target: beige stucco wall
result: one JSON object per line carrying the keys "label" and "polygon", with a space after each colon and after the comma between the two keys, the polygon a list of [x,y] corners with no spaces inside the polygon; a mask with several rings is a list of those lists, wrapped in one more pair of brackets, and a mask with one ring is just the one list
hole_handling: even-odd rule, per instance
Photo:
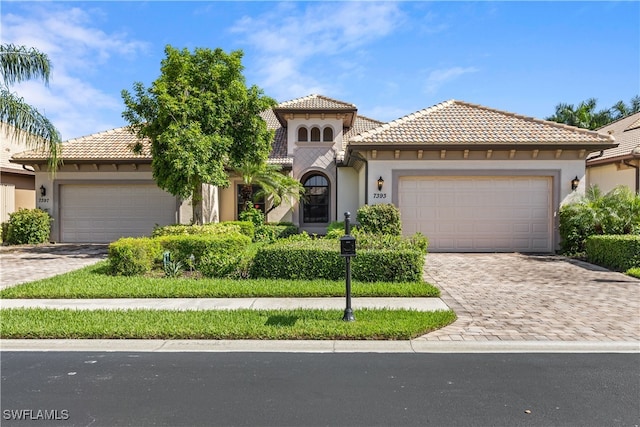
{"label": "beige stucco wall", "polygon": [[635,169],[624,165],[607,164],[603,165],[593,166],[587,168],[587,185],[589,186],[596,185],[605,193],[610,191],[620,185],[624,185],[633,190],[635,189]]}
{"label": "beige stucco wall", "polygon": [[360,175],[356,169],[349,167],[341,167],[337,169],[338,177],[337,200],[337,205],[336,220],[340,221],[344,219],[344,212],[350,212],[351,214],[352,221],[355,221],[357,211],[360,206],[360,193],[359,189],[360,185]]}

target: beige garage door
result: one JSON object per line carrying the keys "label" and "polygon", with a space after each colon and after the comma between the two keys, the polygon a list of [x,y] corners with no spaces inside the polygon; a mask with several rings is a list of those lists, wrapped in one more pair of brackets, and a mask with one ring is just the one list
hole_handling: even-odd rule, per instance
{"label": "beige garage door", "polygon": [[176,198],[160,189],[155,184],[145,185],[137,184],[117,185],[95,184],[79,185],[71,184],[60,186],[60,242],[89,242],[100,243],[111,242],[121,237],[150,235],[155,224],[166,225],[176,223]]}
{"label": "beige garage door", "polygon": [[412,234],[419,231],[429,238],[429,250],[443,252],[552,252],[552,178],[546,177],[435,177],[402,177],[399,182],[399,207],[401,212],[404,234]]}

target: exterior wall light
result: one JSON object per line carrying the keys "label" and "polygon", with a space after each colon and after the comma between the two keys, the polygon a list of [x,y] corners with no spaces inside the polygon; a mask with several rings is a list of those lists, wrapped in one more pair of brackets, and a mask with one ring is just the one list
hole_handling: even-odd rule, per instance
{"label": "exterior wall light", "polygon": [[46,189],[43,184],[42,186],[41,184],[40,189],[39,187],[41,197],[45,197],[46,195]]}
{"label": "exterior wall light", "polygon": [[571,182],[571,187],[572,191],[574,191],[578,188],[580,181],[578,177],[576,176]]}
{"label": "exterior wall light", "polygon": [[383,187],[384,181],[384,179],[380,176],[377,182],[378,191],[381,191]]}

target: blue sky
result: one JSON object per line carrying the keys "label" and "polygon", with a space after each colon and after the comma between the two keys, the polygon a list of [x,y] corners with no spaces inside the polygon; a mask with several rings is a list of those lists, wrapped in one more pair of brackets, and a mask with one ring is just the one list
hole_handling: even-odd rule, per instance
{"label": "blue sky", "polygon": [[137,80],[148,86],[158,75],[166,44],[179,48],[219,47],[227,51],[243,49],[246,83],[257,85],[279,102],[317,93],[355,104],[362,115],[386,122],[452,98],[537,118],[550,116],[559,102],[577,103],[594,96],[600,108],[607,108],[620,100],[627,102],[640,92],[640,1],[603,2],[480,2],[447,1],[425,2],[276,2],[172,1],[52,2],[3,1],[1,7],[1,42],[35,47],[49,54],[53,67],[49,88],[34,80],[11,88],[42,111],[58,126],[64,140],[123,126],[121,89],[130,90]]}

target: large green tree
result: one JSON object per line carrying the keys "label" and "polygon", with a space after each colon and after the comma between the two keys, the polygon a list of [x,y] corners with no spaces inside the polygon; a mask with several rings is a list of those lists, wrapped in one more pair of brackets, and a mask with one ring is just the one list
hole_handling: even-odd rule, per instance
{"label": "large green tree", "polygon": [[[134,95],[123,89],[122,94],[126,107],[123,116],[140,139],[149,138],[151,145],[153,174],[158,186],[173,194],[184,198],[192,197],[194,223],[201,223],[200,209],[202,183],[225,187],[229,185],[226,167],[234,168],[246,162],[259,163],[266,161],[271,148],[273,134],[258,113],[277,105],[274,100],[264,95],[263,91],[255,86],[247,87],[243,76],[242,51],[225,52],[221,49],[196,48],[192,53],[187,49],[180,50],[167,45],[161,67],[161,74],[148,89],[140,82],[134,83]],[[139,152],[142,147],[141,143],[134,148]]]}
{"label": "large green tree", "polygon": [[566,103],[561,103],[556,106],[554,115],[547,118],[549,120],[569,125],[592,130],[597,129],[617,120],[640,111],[640,96],[635,96],[628,105],[620,101],[610,108],[596,111],[597,102],[595,98],[590,98],[581,102],[576,106]]}
{"label": "large green tree", "polygon": [[15,138],[23,138],[29,147],[45,151],[49,153],[49,167],[52,172],[56,171],[59,161],[59,153],[61,138],[59,133],[54,126],[45,116],[10,89],[13,84],[32,79],[42,79],[47,86],[51,69],[51,63],[47,55],[35,49],[11,44],[1,44],[0,49],[0,72],[2,76],[2,86],[0,90],[0,120],[10,125],[7,131],[12,132]]}

